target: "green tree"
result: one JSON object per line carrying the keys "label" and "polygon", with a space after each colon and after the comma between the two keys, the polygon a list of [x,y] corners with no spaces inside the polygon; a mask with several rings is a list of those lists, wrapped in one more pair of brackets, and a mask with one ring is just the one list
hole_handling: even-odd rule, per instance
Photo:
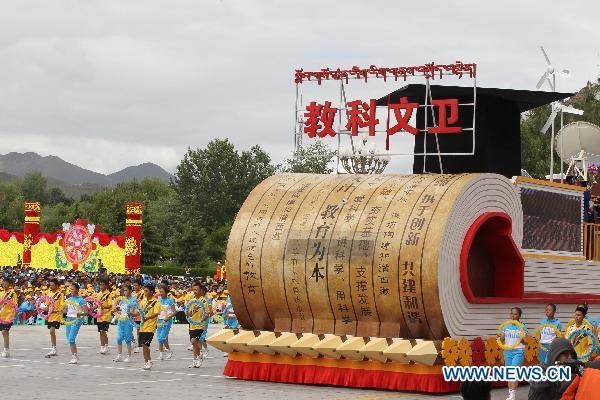
{"label": "green tree", "polygon": [[75,201],[71,198],[67,197],[63,191],[60,188],[54,187],[47,192],[46,199],[48,205],[54,205],[62,203],[69,205]]}
{"label": "green tree", "polygon": [[206,245],[206,240],[207,236],[205,230],[196,224],[189,221],[183,221],[178,227],[178,233],[174,238],[173,242],[174,260],[179,264],[183,266],[201,267],[206,266],[207,262]]}
{"label": "green tree", "polygon": [[0,182],[0,229],[4,229],[12,231],[22,231],[24,218],[24,199],[19,184],[12,182]]}
{"label": "green tree", "polygon": [[226,224],[213,231],[208,235],[206,243],[206,253],[210,259],[216,261],[223,260],[225,255],[228,240],[232,225],[231,223],[226,223]]}
{"label": "green tree", "polygon": [[252,189],[263,180],[275,172],[275,168],[271,163],[270,157],[259,146],[255,146],[248,151],[243,151],[239,153],[227,139],[214,139],[203,149],[189,149],[178,166],[173,183],[182,212],[190,219],[198,222],[208,233],[232,221],[235,215]]}
{"label": "green tree", "polygon": [[295,156],[292,157],[285,160],[284,165],[280,167],[282,172],[301,173],[330,174],[333,170],[332,162],[336,152],[331,150],[325,143],[317,139],[316,141],[307,146],[301,147]]}
{"label": "green tree", "polygon": [[21,190],[24,198],[28,201],[38,201],[42,203],[42,204],[46,203],[48,197],[47,186],[47,178],[43,177],[41,173],[36,171],[28,174],[23,177],[21,181]]}

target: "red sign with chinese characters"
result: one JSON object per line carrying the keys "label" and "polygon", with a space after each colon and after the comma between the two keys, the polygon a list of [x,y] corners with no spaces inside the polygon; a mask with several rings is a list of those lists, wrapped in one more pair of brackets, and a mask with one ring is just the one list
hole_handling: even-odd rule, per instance
{"label": "red sign with chinese characters", "polygon": [[[331,102],[327,101],[323,104],[319,104],[313,101],[306,106],[304,126],[304,131],[310,138],[330,136],[334,138],[337,133],[332,126],[339,108],[332,107]],[[376,99],[371,99],[367,102],[356,100],[347,103],[348,107],[346,113],[348,120],[345,127],[353,136],[357,136],[359,129],[368,128],[369,136],[375,136],[376,127],[380,121],[376,116]],[[414,111],[421,105],[408,101],[407,97],[401,97],[398,103],[391,103],[387,105],[389,117],[386,129],[387,136],[391,136],[398,132],[407,132],[413,135],[418,134],[418,129],[409,123]],[[458,99],[433,99],[432,106],[438,109],[438,117],[437,126],[426,127],[427,133],[434,134],[461,133],[462,127],[454,125],[458,122]],[[396,122],[391,125],[392,114]]]}

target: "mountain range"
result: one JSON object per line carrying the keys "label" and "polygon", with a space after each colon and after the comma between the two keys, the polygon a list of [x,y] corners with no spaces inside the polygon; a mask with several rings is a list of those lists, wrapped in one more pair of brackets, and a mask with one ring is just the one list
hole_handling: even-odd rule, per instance
{"label": "mountain range", "polygon": [[8,181],[16,179],[32,172],[39,171],[44,177],[48,178],[48,187],[60,187],[67,195],[77,198],[84,194],[96,192],[108,187],[113,187],[120,183],[136,180],[151,179],[157,179],[167,182],[172,178],[171,174],[158,165],[149,162],[134,166],[130,166],[116,172],[107,175],[89,170],[68,162],[56,156],[42,156],[33,152],[20,153],[12,152],[0,156],[0,181]]}

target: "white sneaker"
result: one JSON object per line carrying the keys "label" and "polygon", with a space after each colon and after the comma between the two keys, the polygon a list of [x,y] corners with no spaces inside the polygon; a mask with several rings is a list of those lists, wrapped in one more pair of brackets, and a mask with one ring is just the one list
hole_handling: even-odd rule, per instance
{"label": "white sneaker", "polygon": [[7,350],[5,349],[1,352],[0,357],[1,358],[8,358],[9,356],[9,354]]}
{"label": "white sneaker", "polygon": [[165,360],[164,359],[163,352],[160,352],[160,353],[157,359],[161,361]]}
{"label": "white sneaker", "polygon": [[139,353],[140,351],[140,347],[135,347],[134,352],[135,353]]}
{"label": "white sneaker", "polygon": [[68,364],[78,364],[79,357],[77,355],[73,355],[71,360],[70,360]]}
{"label": "white sneaker", "polygon": [[150,361],[148,362],[146,362],[142,368],[144,370],[151,370],[152,366],[152,362]]}
{"label": "white sneaker", "polygon": [[124,363],[128,363],[130,362],[130,358],[128,354],[123,360]]}
{"label": "white sneaker", "polygon": [[55,347],[52,347],[50,351],[50,352],[47,353],[45,357],[48,358],[55,356],[57,356],[57,352]]}
{"label": "white sneaker", "polygon": [[165,359],[168,360],[170,360],[172,358],[173,354],[174,353],[170,350],[169,349],[166,353]]}
{"label": "white sneaker", "polygon": [[119,354],[116,356],[117,357],[112,360],[115,362],[122,362],[123,360],[122,356],[123,355]]}
{"label": "white sneaker", "polygon": [[191,345],[186,349],[189,351],[193,351],[193,345]]}
{"label": "white sneaker", "polygon": [[224,357],[228,357],[228,353],[225,353],[224,351],[223,356]]}
{"label": "white sneaker", "polygon": [[515,398],[516,392],[511,390],[509,390],[509,395],[507,399],[505,400],[516,400]]}

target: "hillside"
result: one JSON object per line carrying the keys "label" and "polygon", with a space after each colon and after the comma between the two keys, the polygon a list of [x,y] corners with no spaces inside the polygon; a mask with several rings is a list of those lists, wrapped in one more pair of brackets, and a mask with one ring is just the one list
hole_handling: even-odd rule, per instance
{"label": "hillside", "polygon": [[113,187],[120,183],[136,180],[151,179],[158,179],[162,181],[169,182],[172,175],[158,165],[149,162],[134,166],[130,166],[108,175],[103,174],[89,170],[68,162],[56,156],[42,156],[32,152],[20,153],[13,152],[0,156],[0,181],[12,181],[33,172],[38,171],[48,179],[48,188],[58,187],[68,196],[77,199],[83,194],[90,194],[108,187]]}

